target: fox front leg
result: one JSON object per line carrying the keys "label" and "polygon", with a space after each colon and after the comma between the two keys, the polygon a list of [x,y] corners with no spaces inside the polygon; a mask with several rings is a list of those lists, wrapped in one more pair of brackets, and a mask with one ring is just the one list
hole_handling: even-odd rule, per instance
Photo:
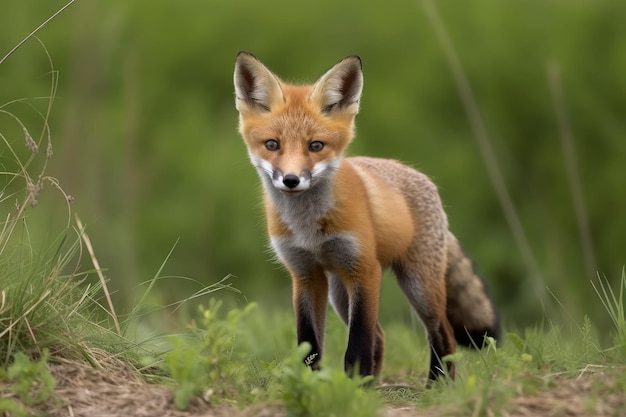
{"label": "fox front leg", "polygon": [[296,320],[297,339],[298,345],[304,342],[308,342],[311,346],[311,351],[305,358],[305,363],[315,369],[319,369],[319,363],[322,357],[327,306],[328,302],[328,284],[323,272],[320,267],[316,266],[311,274],[303,277],[292,274],[293,284],[293,304]]}
{"label": "fox front leg", "polygon": [[361,275],[359,281],[354,281],[351,285],[347,285],[349,304],[349,316],[348,325],[349,333],[348,344],[345,356],[345,368],[347,373],[351,375],[358,371],[361,376],[378,375],[382,366],[382,354],[384,347],[383,332],[378,322],[379,302],[382,271],[379,267],[374,269],[369,273]]}

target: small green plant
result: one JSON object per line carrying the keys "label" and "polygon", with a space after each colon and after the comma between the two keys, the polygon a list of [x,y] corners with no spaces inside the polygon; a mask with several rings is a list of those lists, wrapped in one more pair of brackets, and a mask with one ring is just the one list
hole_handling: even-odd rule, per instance
{"label": "small green plant", "polygon": [[26,417],[30,416],[28,409],[21,404],[14,398],[0,398],[0,409],[5,415],[13,417]]}
{"label": "small green plant", "polygon": [[166,365],[177,386],[175,390],[175,403],[178,408],[183,410],[187,408],[191,399],[200,395],[204,395],[206,400],[214,392],[219,389],[223,390],[234,381],[242,366],[240,362],[231,360],[240,322],[245,317],[255,308],[257,304],[251,303],[243,309],[231,309],[224,320],[218,315],[222,305],[221,300],[211,299],[208,308],[200,305],[198,309],[199,313],[199,322],[193,321],[189,326],[190,331],[187,337],[181,336],[171,337],[172,350],[164,355]]}
{"label": "small green plant", "polygon": [[202,394],[207,389],[208,385],[207,379],[209,364],[202,352],[203,348],[201,344],[188,341],[181,337],[170,337],[173,349],[165,355],[165,362],[172,377],[177,385],[174,394],[174,400],[177,407],[182,410],[187,409],[191,399]]}
{"label": "small green plant", "polygon": [[50,355],[48,350],[44,349],[39,360],[31,360],[27,355],[22,352],[16,352],[13,356],[13,363],[3,372],[3,378],[12,383],[11,389],[19,398],[22,403],[29,406],[42,403],[54,397],[54,390],[56,383],[55,379],[50,373],[47,365]]}
{"label": "small green plant", "polygon": [[328,368],[318,371],[314,371],[305,363],[313,358],[305,357],[310,350],[310,344],[303,343],[285,361],[282,366],[275,370],[276,383],[275,390],[279,397],[284,403],[288,417],[340,417],[344,416],[359,417],[372,417],[377,415],[381,405],[381,398],[376,392],[363,386],[372,381],[372,377],[348,377],[343,370]]}

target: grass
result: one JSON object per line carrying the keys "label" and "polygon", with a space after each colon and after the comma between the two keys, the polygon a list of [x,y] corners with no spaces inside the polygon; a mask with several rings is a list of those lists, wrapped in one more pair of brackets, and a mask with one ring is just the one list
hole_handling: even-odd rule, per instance
{"label": "grass", "polygon": [[[47,162],[52,156],[50,133],[47,122],[56,86],[55,72],[53,68],[51,82],[51,93],[46,113],[40,113],[42,120],[42,133],[38,140],[34,140],[29,130],[14,113],[10,112],[7,105],[0,106],[0,113],[10,118],[22,128],[26,147],[31,153],[22,159],[12,142],[0,132],[0,139],[13,163],[17,168],[16,172],[5,171],[1,174],[7,179],[1,193],[4,220],[0,228],[0,286],[1,290],[0,321],[3,325],[0,334],[1,363],[6,365],[15,350],[39,350],[44,347],[72,345],[74,337],[75,320],[82,323],[84,301],[94,296],[95,288],[81,286],[83,275],[77,272],[76,256],[80,249],[78,236],[79,232],[75,233],[66,225],[56,238],[51,239],[47,247],[38,247],[33,241],[27,218],[36,205],[46,183],[58,187],[58,180],[46,175]],[[36,175],[30,175],[39,159],[43,159],[42,167]],[[38,152],[42,145],[47,145],[44,156]],[[66,203],[70,201],[69,196],[63,195]]]}

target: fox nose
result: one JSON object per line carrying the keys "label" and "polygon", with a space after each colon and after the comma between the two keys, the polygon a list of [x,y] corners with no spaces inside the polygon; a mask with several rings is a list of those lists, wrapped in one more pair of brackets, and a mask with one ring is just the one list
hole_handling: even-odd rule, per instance
{"label": "fox nose", "polygon": [[293,174],[288,174],[284,176],[283,180],[283,184],[290,189],[292,189],[299,185],[300,181],[299,177]]}

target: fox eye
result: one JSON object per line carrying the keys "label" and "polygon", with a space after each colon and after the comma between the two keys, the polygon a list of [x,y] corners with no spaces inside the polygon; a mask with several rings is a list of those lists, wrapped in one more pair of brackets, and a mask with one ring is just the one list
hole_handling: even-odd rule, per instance
{"label": "fox eye", "polygon": [[280,146],[278,142],[276,140],[270,139],[265,142],[265,146],[267,150],[271,151],[275,151],[279,150]]}
{"label": "fox eye", "polygon": [[309,151],[314,152],[320,152],[324,147],[324,143],[320,141],[314,141],[309,144]]}

